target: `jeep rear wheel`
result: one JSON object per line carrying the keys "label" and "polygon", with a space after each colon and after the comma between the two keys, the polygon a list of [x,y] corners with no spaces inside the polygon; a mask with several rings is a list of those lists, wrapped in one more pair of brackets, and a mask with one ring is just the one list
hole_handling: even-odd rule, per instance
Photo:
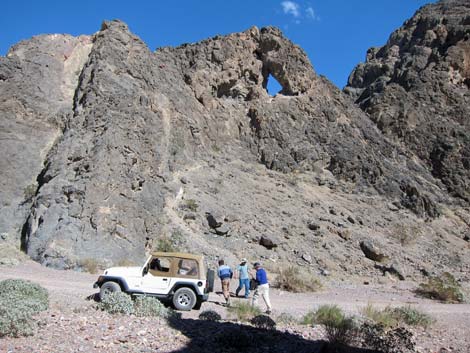
{"label": "jeep rear wheel", "polygon": [[100,291],[100,300],[103,300],[104,297],[109,294],[115,292],[119,292],[122,290],[121,289],[118,283],[108,281],[110,282],[106,282],[101,286]]}
{"label": "jeep rear wheel", "polygon": [[182,287],[177,290],[173,296],[173,303],[174,307],[178,310],[187,311],[191,310],[195,305],[196,303],[196,296],[194,292],[194,291],[189,288],[185,287]]}

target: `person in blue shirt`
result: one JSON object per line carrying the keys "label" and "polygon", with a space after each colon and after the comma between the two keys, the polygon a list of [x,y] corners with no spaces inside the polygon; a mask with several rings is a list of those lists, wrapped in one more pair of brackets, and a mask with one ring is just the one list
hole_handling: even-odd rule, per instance
{"label": "person in blue shirt", "polygon": [[254,262],[254,268],[256,271],[256,280],[258,285],[254,293],[252,303],[253,306],[256,306],[259,296],[262,297],[267,307],[266,314],[271,314],[272,308],[269,296],[269,284],[266,272],[259,262]]}
{"label": "person in blue shirt", "polygon": [[227,264],[226,266],[223,259],[222,259],[218,262],[219,266],[218,271],[218,276],[221,280],[222,289],[223,295],[226,301],[226,305],[229,306],[230,304],[230,292],[229,288],[230,284],[230,281],[233,275],[233,273],[231,269]]}
{"label": "person in blue shirt", "polygon": [[250,291],[249,286],[250,288],[250,282],[249,278],[247,260],[244,258],[242,258],[240,263],[237,267],[239,282],[239,284],[236,290],[236,296],[238,297],[239,292],[243,289],[243,286],[245,289],[244,298],[248,298]]}

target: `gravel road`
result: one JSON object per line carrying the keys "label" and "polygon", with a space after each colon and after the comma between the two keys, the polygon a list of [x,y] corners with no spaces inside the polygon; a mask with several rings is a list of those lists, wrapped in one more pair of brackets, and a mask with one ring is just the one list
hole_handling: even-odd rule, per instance
{"label": "gravel road", "polygon": [[[20,278],[36,282],[50,291],[51,309],[47,312],[40,315],[42,324],[35,338],[0,338],[0,352],[102,352],[142,352],[146,351],[157,352],[198,351],[189,348],[191,335],[181,328],[162,329],[167,323],[159,322],[160,329],[149,334],[149,321],[157,319],[126,317],[114,317],[94,309],[95,301],[87,299],[97,292],[92,286],[98,275],[71,271],[63,271],[46,268],[34,262],[28,261],[14,267],[0,266],[0,280],[8,278]],[[416,285],[410,282],[403,281],[381,285],[358,285],[330,282],[320,293],[295,294],[272,289],[271,296],[274,317],[282,313],[287,313],[299,317],[323,304],[336,304],[348,313],[358,314],[363,307],[370,303],[378,307],[411,305],[432,316],[436,322],[426,330],[418,328],[413,329],[420,352],[470,352],[470,304],[445,304],[416,297],[412,291]],[[216,282],[216,292],[211,294],[208,302],[204,304],[202,310],[210,309],[219,312],[223,318],[231,319],[222,303],[223,299]],[[290,330],[307,339],[322,339],[321,334],[308,327],[297,327]],[[194,323],[199,311],[184,312],[182,318]],[[236,280],[230,285],[233,291],[236,287]]]}

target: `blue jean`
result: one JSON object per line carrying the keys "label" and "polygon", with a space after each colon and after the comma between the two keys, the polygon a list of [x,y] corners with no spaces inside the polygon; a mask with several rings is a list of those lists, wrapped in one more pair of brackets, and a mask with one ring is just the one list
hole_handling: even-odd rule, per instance
{"label": "blue jean", "polygon": [[249,278],[245,278],[247,279],[239,279],[239,285],[237,289],[236,290],[236,294],[238,297],[238,293],[243,289],[241,288],[245,287],[245,298],[248,298],[250,291],[250,282]]}

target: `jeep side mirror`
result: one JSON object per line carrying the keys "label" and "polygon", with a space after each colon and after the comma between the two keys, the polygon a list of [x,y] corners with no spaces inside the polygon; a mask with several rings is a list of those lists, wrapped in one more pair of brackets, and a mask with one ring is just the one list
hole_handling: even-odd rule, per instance
{"label": "jeep side mirror", "polygon": [[149,270],[149,267],[147,266],[146,265],[143,269],[143,275],[142,273],[143,276],[147,274]]}

